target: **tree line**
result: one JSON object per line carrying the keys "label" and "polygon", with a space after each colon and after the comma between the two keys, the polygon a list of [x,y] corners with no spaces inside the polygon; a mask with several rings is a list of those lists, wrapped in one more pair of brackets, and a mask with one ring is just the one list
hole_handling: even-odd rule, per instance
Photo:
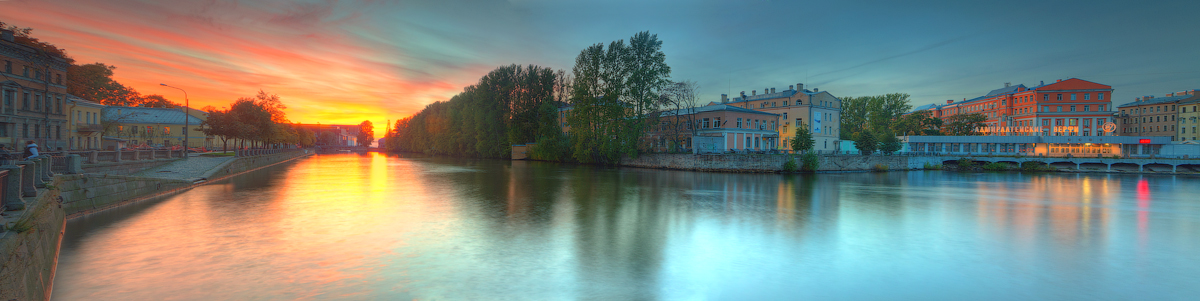
{"label": "tree line", "polygon": [[202,124],[199,130],[210,136],[218,137],[222,143],[222,151],[228,150],[228,143],[230,139],[235,139],[238,148],[252,147],[263,147],[285,145],[298,145],[304,147],[316,145],[316,134],[310,130],[289,122],[284,111],[285,107],[278,95],[265,92],[260,90],[254,97],[243,97],[238,99],[227,108],[216,108],[212,106],[206,106],[203,110],[208,112],[208,116]]}
{"label": "tree line", "polygon": [[661,91],[669,85],[670,67],[666,65],[661,40],[648,32],[641,32],[631,37],[628,43],[623,40],[594,44],[581,51],[571,72],[532,65],[525,66],[513,65],[498,67],[449,100],[432,103],[413,116],[398,120],[385,136],[386,148],[393,151],[412,152],[493,158],[510,157],[511,145],[535,142],[532,152],[534,159],[594,163],[615,163],[623,156],[637,154],[643,136],[650,128],[657,113],[661,111]]}
{"label": "tree line", "polygon": [[935,136],[939,135],[958,136],[980,135],[977,129],[983,125],[987,118],[980,113],[952,115],[945,120],[933,116],[929,109],[910,113],[912,107],[909,103],[909,95],[904,93],[892,93],[882,95],[858,97],[846,97],[842,99],[842,110],[840,124],[840,139],[853,141],[861,153],[868,154],[878,151],[890,154],[902,148],[901,142],[897,136]]}

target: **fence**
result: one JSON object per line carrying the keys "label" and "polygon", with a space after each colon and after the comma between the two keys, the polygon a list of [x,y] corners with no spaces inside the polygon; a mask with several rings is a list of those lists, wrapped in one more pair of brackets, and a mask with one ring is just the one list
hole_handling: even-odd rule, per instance
{"label": "fence", "polygon": [[261,155],[280,154],[280,153],[297,152],[303,150],[299,148],[289,148],[285,149],[254,149],[236,150],[236,157],[245,157]]}

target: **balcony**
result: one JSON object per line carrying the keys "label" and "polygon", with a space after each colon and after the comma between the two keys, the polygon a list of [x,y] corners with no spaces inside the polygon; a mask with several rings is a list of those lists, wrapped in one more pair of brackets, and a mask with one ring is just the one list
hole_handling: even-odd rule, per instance
{"label": "balcony", "polygon": [[89,134],[99,132],[104,128],[99,124],[90,124],[76,123],[76,132],[83,134]]}

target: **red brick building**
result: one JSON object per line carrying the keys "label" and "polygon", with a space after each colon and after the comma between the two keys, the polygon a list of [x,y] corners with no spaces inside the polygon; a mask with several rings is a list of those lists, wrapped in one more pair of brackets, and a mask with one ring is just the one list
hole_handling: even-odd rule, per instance
{"label": "red brick building", "polygon": [[1116,135],[1116,125],[1107,125],[1113,123],[1113,109],[1111,103],[1112,86],[1072,78],[1030,88],[1022,84],[1014,86],[1007,84],[1002,88],[993,90],[982,96],[957,102],[950,100],[945,104],[926,105],[918,107],[913,111],[930,110],[934,116],[945,120],[952,116],[963,114],[979,113],[987,116],[986,125],[981,131],[984,135],[1013,136],[1103,136]]}

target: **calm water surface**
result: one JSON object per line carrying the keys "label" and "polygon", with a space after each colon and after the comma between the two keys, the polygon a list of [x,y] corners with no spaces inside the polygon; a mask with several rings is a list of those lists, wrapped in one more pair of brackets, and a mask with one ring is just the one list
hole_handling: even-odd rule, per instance
{"label": "calm water surface", "polygon": [[922,172],[860,173],[788,176],[619,169],[545,163],[348,154],[313,157],[198,188],[162,201],[130,206],[69,221],[52,297],[57,300],[387,300],[732,299],[892,299],[1197,300],[1200,283],[1200,178],[1167,176]]}

